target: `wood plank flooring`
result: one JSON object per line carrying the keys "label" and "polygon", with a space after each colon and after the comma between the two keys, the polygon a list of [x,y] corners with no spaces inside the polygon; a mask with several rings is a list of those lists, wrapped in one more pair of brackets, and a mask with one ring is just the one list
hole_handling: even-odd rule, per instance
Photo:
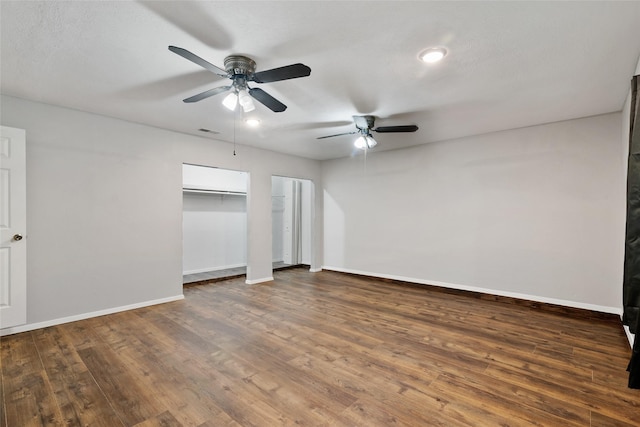
{"label": "wood plank flooring", "polygon": [[241,278],[185,288],[185,300],[2,337],[0,400],[2,407],[1,426],[200,426],[533,426],[640,426],[640,390],[628,390],[626,367],[631,352],[618,317],[522,301],[331,272],[309,273],[305,268],[274,272],[276,281],[247,286]]}
{"label": "wood plank flooring", "polygon": [[[203,272],[183,275],[183,284],[185,285],[209,283],[231,278],[235,278],[243,276],[246,276],[246,267],[237,267],[221,270],[215,270]],[[302,264],[295,265],[287,264],[282,261],[277,261],[272,263],[272,269],[273,271],[291,268],[303,267],[310,268],[310,266]]]}

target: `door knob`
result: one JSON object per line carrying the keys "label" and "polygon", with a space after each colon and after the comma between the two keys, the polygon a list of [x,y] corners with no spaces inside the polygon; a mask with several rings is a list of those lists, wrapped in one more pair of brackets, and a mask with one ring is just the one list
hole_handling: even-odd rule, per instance
{"label": "door knob", "polygon": [[23,236],[19,234],[15,234],[13,237],[14,242],[15,241],[19,241],[23,239]]}

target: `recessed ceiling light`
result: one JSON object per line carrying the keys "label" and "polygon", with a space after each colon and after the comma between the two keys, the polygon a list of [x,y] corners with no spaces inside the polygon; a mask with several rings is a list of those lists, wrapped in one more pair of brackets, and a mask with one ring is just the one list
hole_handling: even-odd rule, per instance
{"label": "recessed ceiling light", "polygon": [[248,126],[252,127],[256,127],[259,126],[260,122],[260,120],[256,119],[246,119],[245,122]]}
{"label": "recessed ceiling light", "polygon": [[422,51],[420,53],[418,56],[421,61],[428,63],[433,63],[437,62],[441,60],[446,56],[447,52],[446,48],[439,47],[434,48],[429,48]]}

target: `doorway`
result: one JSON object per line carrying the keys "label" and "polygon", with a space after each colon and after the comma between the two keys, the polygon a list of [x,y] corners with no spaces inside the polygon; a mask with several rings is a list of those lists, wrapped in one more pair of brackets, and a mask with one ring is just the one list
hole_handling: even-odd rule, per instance
{"label": "doorway", "polygon": [[247,195],[248,173],[244,172],[190,164],[183,164],[183,285],[246,275],[247,253]]}
{"label": "doorway", "polygon": [[272,176],[272,254],[273,270],[303,266],[310,267],[311,263],[312,233],[312,187],[313,183],[309,180],[277,176]]}

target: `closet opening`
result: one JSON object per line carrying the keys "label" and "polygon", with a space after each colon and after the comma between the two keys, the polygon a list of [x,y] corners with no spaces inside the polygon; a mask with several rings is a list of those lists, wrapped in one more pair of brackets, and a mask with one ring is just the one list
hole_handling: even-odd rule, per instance
{"label": "closet opening", "polygon": [[248,173],[244,172],[190,164],[183,164],[183,284],[193,284],[201,282],[207,282],[246,275],[247,255],[247,199]]}
{"label": "closet opening", "polygon": [[311,263],[312,233],[312,196],[313,184],[310,180],[276,176],[272,176],[272,252],[273,270],[297,267],[310,267]]}

